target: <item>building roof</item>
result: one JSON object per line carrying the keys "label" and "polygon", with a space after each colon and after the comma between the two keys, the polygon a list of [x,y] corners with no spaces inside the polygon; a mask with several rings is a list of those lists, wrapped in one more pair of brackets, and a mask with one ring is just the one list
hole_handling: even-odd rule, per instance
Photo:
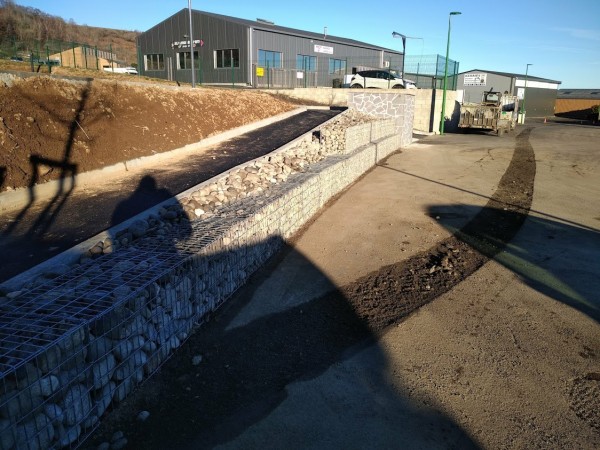
{"label": "building roof", "polygon": [[554,80],[538,77],[533,76],[529,74],[525,75],[526,74],[520,74],[504,72],[495,71],[478,69],[473,69],[467,71],[461,72],[457,75],[473,72],[478,72],[489,73],[498,75],[512,78],[523,79],[527,78],[528,80],[535,81],[545,82],[550,83],[559,84],[563,83],[560,81]]}
{"label": "building roof", "polygon": [[[259,30],[271,31],[305,38],[316,39],[327,42],[336,43],[378,50],[382,50],[387,52],[402,55],[401,51],[386,48],[363,42],[351,39],[321,33],[317,33],[291,28],[276,25],[272,22],[261,20],[253,21],[204,11],[194,10],[192,12],[216,18],[226,21],[239,24]],[[187,13],[187,8],[183,8],[178,14],[184,11]]]}
{"label": "building roof", "polygon": [[600,88],[596,89],[559,89],[557,94],[557,98],[564,99],[596,99],[600,102]]}

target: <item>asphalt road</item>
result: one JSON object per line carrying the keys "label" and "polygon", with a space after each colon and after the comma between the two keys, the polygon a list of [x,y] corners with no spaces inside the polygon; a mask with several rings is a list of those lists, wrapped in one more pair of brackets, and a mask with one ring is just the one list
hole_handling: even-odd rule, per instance
{"label": "asphalt road", "polygon": [[[266,154],[307,132],[341,112],[341,110],[310,110],[237,137],[166,167],[129,171],[123,176],[108,179],[102,184],[75,189],[67,194],[44,201],[37,201],[16,211],[2,214],[0,221],[0,253],[2,260],[0,271],[0,283],[5,281],[113,226],[171,197],[238,165]],[[138,188],[141,179],[149,174],[157,183],[146,194],[138,189],[137,204],[125,212],[114,213],[116,206]]]}

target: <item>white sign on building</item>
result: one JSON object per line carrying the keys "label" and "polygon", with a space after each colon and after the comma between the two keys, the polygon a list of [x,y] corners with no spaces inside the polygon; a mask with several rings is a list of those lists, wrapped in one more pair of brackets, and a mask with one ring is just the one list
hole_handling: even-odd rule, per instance
{"label": "white sign on building", "polygon": [[465,74],[464,77],[464,86],[486,86],[486,78],[487,74]]}
{"label": "white sign on building", "polygon": [[314,47],[314,52],[317,53],[333,54],[333,47],[326,46],[322,45],[315,44]]}

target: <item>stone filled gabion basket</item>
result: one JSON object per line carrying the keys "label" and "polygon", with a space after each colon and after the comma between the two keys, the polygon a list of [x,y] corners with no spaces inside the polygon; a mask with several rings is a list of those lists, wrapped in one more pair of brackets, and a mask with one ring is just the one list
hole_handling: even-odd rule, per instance
{"label": "stone filled gabion basket", "polygon": [[348,110],[293,146],[258,159],[202,184],[197,190],[92,246],[76,265],[55,267],[17,291],[5,293],[0,299],[0,450],[77,447],[96,426],[107,410],[125,399],[135,386],[154,373],[173,351],[183,343],[197,324],[224,301],[282,245],[282,237],[276,217],[282,201],[277,200],[283,191],[294,188],[294,179],[329,156],[344,154],[346,129],[376,119]]}

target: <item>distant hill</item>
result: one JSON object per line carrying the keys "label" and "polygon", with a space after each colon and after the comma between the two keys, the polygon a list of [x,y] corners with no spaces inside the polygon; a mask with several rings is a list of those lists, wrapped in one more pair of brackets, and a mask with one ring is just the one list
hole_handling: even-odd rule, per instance
{"label": "distant hill", "polygon": [[93,27],[75,24],[72,20],[67,22],[62,18],[47,14],[35,8],[19,6],[11,0],[0,0],[0,58],[40,53],[45,56],[47,46],[51,54],[74,44],[81,44],[107,51],[112,47],[112,51],[117,55],[118,59],[132,65],[137,64],[136,45],[135,39],[140,32]]}

